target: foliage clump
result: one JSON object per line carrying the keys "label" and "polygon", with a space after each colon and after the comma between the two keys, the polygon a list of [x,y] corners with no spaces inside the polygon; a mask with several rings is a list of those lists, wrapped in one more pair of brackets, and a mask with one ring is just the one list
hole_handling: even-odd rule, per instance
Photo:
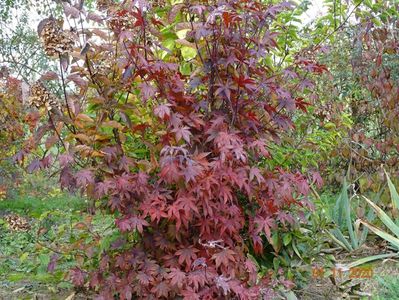
{"label": "foliage clump", "polygon": [[[308,73],[322,74],[326,69],[304,53],[292,54],[292,64],[282,65],[287,52],[278,66],[273,65],[271,58],[278,49],[273,23],[278,15],[291,7],[287,2],[269,6],[261,1],[241,1],[182,3],[153,8],[144,1],[137,5],[126,4],[110,4],[106,11],[109,21],[102,28],[85,31],[80,49],[71,50],[71,43],[60,30],[53,30],[54,22],[41,23],[39,32],[43,36],[48,55],[59,54],[64,103],[60,109],[63,113],[50,110],[30,111],[29,116],[39,113],[43,115],[32,126],[40,126],[40,134],[33,134],[28,145],[39,144],[47,136],[46,148],[50,150],[53,145],[63,146],[59,158],[61,186],[73,189],[78,187],[90,197],[105,201],[116,217],[115,223],[124,236],[109,249],[86,248],[88,258],[98,253],[99,261],[97,270],[82,264],[72,269],[71,278],[76,285],[83,286],[86,282],[106,300],[117,294],[122,299],[141,297],[202,299],[214,297],[256,299],[261,295],[267,298],[277,282],[267,276],[259,278],[255,259],[271,245],[277,253],[279,248],[271,232],[281,226],[285,228],[293,226],[299,221],[302,208],[310,207],[307,197],[310,188],[304,175],[279,168],[260,168],[257,161],[271,159],[268,147],[278,141],[281,133],[294,129],[291,117],[298,108],[305,112],[307,103],[303,99],[310,81],[306,77]],[[81,8],[64,5],[65,11],[71,19],[84,18],[103,25],[102,17],[85,11]],[[46,151],[43,156],[32,161],[28,168],[32,171],[50,166],[52,153]],[[147,150],[140,159],[132,150],[131,143],[144,145]],[[31,148],[15,157],[22,162]],[[66,52],[72,56],[72,66],[65,57]],[[74,84],[71,92],[66,86],[69,82]],[[56,80],[58,76],[49,76],[45,80]],[[99,73],[103,65],[108,71]]]}

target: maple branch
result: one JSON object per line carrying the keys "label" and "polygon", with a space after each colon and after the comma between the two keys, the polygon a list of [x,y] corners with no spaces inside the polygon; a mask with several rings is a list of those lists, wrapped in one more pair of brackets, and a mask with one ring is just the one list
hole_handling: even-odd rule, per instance
{"label": "maple branch", "polygon": [[49,111],[48,110],[48,114],[49,120],[53,129],[55,132],[59,140],[62,144],[65,150],[67,150],[66,145],[65,146],[64,142],[61,137],[56,128],[53,120],[51,115]]}
{"label": "maple branch", "polygon": [[[194,36],[194,42],[196,47],[197,53],[200,59],[203,66],[205,66],[205,63],[199,50],[199,48],[198,43],[196,38]],[[189,13],[188,12],[190,23],[191,29],[194,33],[193,19],[193,17],[190,13],[190,9],[188,9]]]}
{"label": "maple branch", "polygon": [[[59,55],[59,63],[61,79],[63,93],[67,110],[68,115],[72,122],[73,119],[69,104],[66,90],[66,86],[64,77],[64,73],[62,63],[62,59],[60,53]],[[76,129],[72,123],[72,129],[70,129],[68,124],[65,123],[66,127],[73,133],[76,134]]]}

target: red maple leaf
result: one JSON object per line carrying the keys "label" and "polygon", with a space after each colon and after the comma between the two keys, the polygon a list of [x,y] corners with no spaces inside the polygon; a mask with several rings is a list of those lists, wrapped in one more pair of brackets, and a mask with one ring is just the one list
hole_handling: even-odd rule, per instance
{"label": "red maple leaf", "polygon": [[127,217],[116,221],[116,223],[119,228],[122,232],[127,231],[134,230],[138,230],[138,232],[143,233],[143,226],[149,226],[149,223],[145,220],[136,216],[132,216],[134,217]]}
{"label": "red maple leaf", "polygon": [[236,87],[234,87],[233,82],[229,81],[225,83],[219,83],[215,85],[218,86],[218,87],[215,92],[216,95],[223,95],[229,100],[231,100],[231,91],[236,89]]}
{"label": "red maple leaf", "polygon": [[195,291],[198,291],[200,287],[204,286],[206,284],[207,280],[207,278],[206,271],[202,270],[197,270],[189,272],[188,275],[187,279],[190,286],[193,286]]}
{"label": "red maple leaf", "polygon": [[295,99],[295,103],[296,107],[302,110],[303,112],[307,112],[307,106],[308,106],[311,104],[303,100],[305,99],[301,97],[299,97]]}
{"label": "red maple leaf", "polygon": [[89,184],[94,183],[94,177],[92,171],[85,169],[78,171],[75,176],[76,180],[77,186],[84,188],[85,187]]}
{"label": "red maple leaf", "polygon": [[131,228],[134,229],[138,230],[141,233],[143,233],[143,226],[149,226],[149,223],[145,220],[136,216],[129,218],[129,221],[131,225]]}
{"label": "red maple leaf", "polygon": [[274,220],[272,218],[268,217],[264,218],[260,216],[257,216],[254,221],[257,226],[257,231],[258,233],[262,231],[265,233],[267,238],[270,239],[271,235],[271,228],[275,228],[276,225]]}
{"label": "red maple leaf", "polygon": [[184,300],[200,300],[201,298],[199,294],[194,290],[190,288],[186,288],[188,289],[182,291],[183,299]]}
{"label": "red maple leaf", "polygon": [[238,76],[240,77],[235,78],[235,80],[239,87],[243,87],[251,91],[254,91],[256,88],[256,83],[254,79],[249,78],[242,75]]}
{"label": "red maple leaf", "polygon": [[252,167],[250,170],[249,174],[249,178],[251,182],[255,177],[259,184],[260,184],[265,181],[265,180],[262,175],[259,169],[255,167]]}
{"label": "red maple leaf", "polygon": [[163,297],[168,298],[169,293],[171,289],[169,285],[166,282],[162,281],[160,283],[154,286],[151,290],[151,292],[156,294],[159,298]]}
{"label": "red maple leaf", "polygon": [[186,271],[190,270],[192,262],[193,261],[197,258],[197,257],[196,253],[200,251],[199,250],[193,247],[186,247],[188,248],[183,248],[177,251],[176,250],[176,255],[179,256],[178,262],[181,264],[185,263],[186,265]]}
{"label": "red maple leaf", "polygon": [[154,114],[160,118],[161,119],[169,118],[171,113],[170,106],[169,104],[158,105],[154,110]]}
{"label": "red maple leaf", "polygon": [[186,273],[176,268],[171,268],[171,270],[169,274],[167,276],[168,279],[170,279],[170,285],[178,287],[180,289],[185,285],[186,277]]}
{"label": "red maple leaf", "polygon": [[143,272],[139,272],[137,276],[137,278],[140,284],[144,286],[148,286],[153,280],[153,277],[150,276]]}
{"label": "red maple leaf", "polygon": [[131,229],[131,225],[129,221],[129,219],[125,218],[124,219],[118,220],[115,221],[115,222],[119,229],[123,232],[129,231]]}
{"label": "red maple leaf", "polygon": [[212,258],[215,262],[217,268],[223,264],[225,267],[229,266],[230,262],[235,262],[236,260],[234,254],[235,256],[235,252],[232,250],[226,248],[220,252],[213,254]]}
{"label": "red maple leaf", "polygon": [[179,127],[172,130],[173,133],[174,131],[176,138],[177,143],[182,137],[187,143],[190,143],[190,136],[192,135],[189,129],[190,129],[189,127],[185,126],[183,127]]}
{"label": "red maple leaf", "polygon": [[[147,82],[144,82],[139,85],[140,91],[141,97],[142,95],[142,100],[145,102],[149,99],[153,97],[157,91],[157,88]],[[163,117],[160,118],[163,119]]]}
{"label": "red maple leaf", "polygon": [[312,178],[312,182],[316,184],[318,188],[321,188],[323,185],[323,181],[322,177],[321,177],[319,172],[315,171],[313,171],[312,173],[311,171]]}
{"label": "red maple leaf", "polygon": [[253,283],[255,283],[257,279],[257,266],[252,260],[248,258],[245,263],[245,266],[249,274],[250,280]]}

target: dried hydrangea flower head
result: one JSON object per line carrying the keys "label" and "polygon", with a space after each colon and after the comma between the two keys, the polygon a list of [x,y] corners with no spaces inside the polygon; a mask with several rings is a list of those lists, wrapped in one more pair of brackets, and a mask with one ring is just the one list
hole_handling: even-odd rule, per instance
{"label": "dried hydrangea flower head", "polygon": [[60,56],[68,53],[72,51],[74,43],[73,38],[71,32],[63,30],[58,21],[53,18],[48,18],[41,21],[38,26],[38,34],[40,38],[44,48],[46,54],[51,57]]}
{"label": "dried hydrangea flower head", "polygon": [[41,81],[37,81],[31,86],[29,100],[29,104],[38,108],[46,108],[47,111],[51,111],[54,108],[58,106],[58,103],[56,97],[48,91],[48,90],[43,84]]}
{"label": "dried hydrangea flower head", "polygon": [[28,219],[25,218],[21,216],[14,214],[9,214],[11,215],[6,215],[4,218],[10,229],[14,231],[28,231],[31,229],[31,225],[29,223]]}
{"label": "dried hydrangea flower head", "polygon": [[108,24],[109,28],[115,32],[117,34],[121,33],[123,31],[131,30],[134,26],[134,19],[132,15],[126,10],[122,9],[123,10],[119,10],[112,12],[108,20]]}
{"label": "dried hydrangea flower head", "polygon": [[113,3],[114,5],[114,1],[110,0],[97,0],[96,5],[98,10],[99,9],[100,11],[107,10]]}

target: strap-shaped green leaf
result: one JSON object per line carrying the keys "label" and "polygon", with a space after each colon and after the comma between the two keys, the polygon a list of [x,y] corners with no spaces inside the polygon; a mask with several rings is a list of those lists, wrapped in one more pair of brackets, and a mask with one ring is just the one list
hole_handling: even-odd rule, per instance
{"label": "strap-shaped green leaf", "polygon": [[399,195],[387,172],[384,170],[385,173],[387,177],[388,185],[390,191],[392,204],[393,206],[393,211],[395,215],[398,215],[399,207]]}
{"label": "strap-shaped green leaf", "polygon": [[390,234],[371,224],[367,222],[363,221],[361,221],[361,223],[372,231],[379,236],[385,240],[391,243],[395,248],[399,249],[399,239]]}
{"label": "strap-shaped green leaf", "polygon": [[379,207],[369,199],[367,197],[363,196],[363,197],[367,202],[373,209],[376,213],[379,218],[397,237],[399,237],[399,226],[397,226],[393,220]]}

